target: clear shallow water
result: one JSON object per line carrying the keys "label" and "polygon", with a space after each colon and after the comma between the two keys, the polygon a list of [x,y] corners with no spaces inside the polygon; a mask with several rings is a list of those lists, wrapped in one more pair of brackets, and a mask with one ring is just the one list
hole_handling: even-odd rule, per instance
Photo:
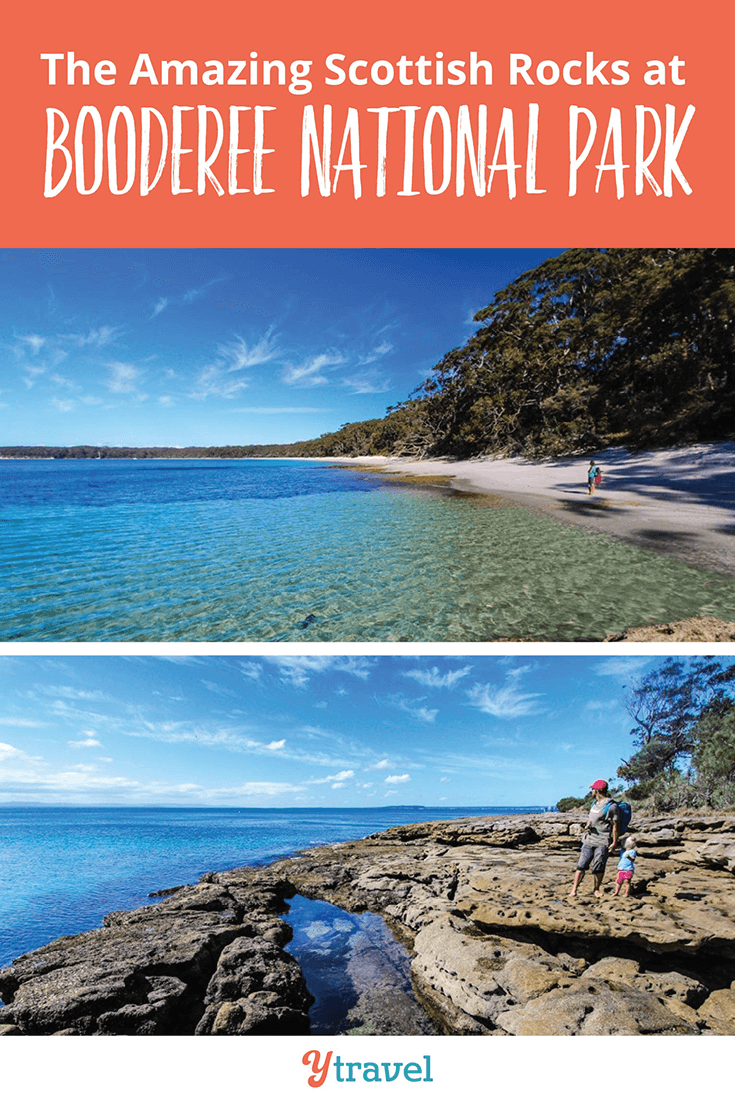
{"label": "clear shallow water", "polygon": [[97,927],[108,912],[150,904],[149,893],[186,883],[195,883],[203,873],[268,861],[306,847],[356,839],[401,823],[456,819],[470,815],[506,814],[529,809],[482,808],[251,809],[99,808],[36,807],[32,808],[0,808],[0,968],[14,958],[57,937]]}
{"label": "clear shallow water", "polygon": [[350,914],[323,901],[308,899],[297,895],[291,901],[287,918],[295,934],[287,950],[298,961],[314,1002],[309,1011],[312,1034],[393,1034],[408,1035],[436,1033],[435,1028],[417,1004],[412,990],[409,951],[395,939],[384,921],[373,913]]}
{"label": "clear shallow water", "polygon": [[352,470],[289,461],[78,461],[16,461],[0,463],[0,636],[1,640],[190,641],[482,641],[507,637],[558,640],[602,638],[609,631],[702,613],[735,620],[735,580],[513,507],[489,507],[486,499],[387,485]]}

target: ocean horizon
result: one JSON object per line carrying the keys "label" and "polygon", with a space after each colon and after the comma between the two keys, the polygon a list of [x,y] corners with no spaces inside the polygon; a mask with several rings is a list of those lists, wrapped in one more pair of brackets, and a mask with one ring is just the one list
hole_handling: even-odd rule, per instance
{"label": "ocean horizon", "polygon": [[123,807],[50,805],[1,805],[0,832],[4,840],[0,876],[0,968],[17,957],[62,936],[96,928],[110,911],[135,909],[155,901],[149,894],[196,881],[205,873],[248,865],[263,865],[305,849],[353,840],[406,823],[543,811],[543,807],[428,807],[413,805],[353,808]]}
{"label": "ocean horizon", "polygon": [[499,498],[389,480],[333,462],[288,459],[182,460],[13,460],[0,465],[0,572],[5,580],[0,602],[0,641],[57,641],[458,642],[516,638],[557,641],[590,640],[640,624],[704,614],[735,620],[735,580],[585,529],[566,525]]}

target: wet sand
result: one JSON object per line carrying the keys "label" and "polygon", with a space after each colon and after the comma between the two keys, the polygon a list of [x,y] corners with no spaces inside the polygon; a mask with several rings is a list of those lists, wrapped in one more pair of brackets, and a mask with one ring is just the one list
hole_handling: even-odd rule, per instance
{"label": "wet sand", "polygon": [[[408,460],[383,457],[359,457],[338,462],[362,467],[378,476],[413,476],[450,484],[454,490],[497,495],[560,520],[616,537],[663,554],[677,557],[691,564],[735,577],[735,443],[729,442],[632,453],[620,447],[585,456],[537,461],[501,458]],[[602,467],[603,484],[592,496],[588,494],[586,474],[591,457]]]}

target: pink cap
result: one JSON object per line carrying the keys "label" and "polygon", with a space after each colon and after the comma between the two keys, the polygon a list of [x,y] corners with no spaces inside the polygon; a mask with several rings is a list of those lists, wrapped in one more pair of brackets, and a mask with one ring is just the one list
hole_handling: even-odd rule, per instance
{"label": "pink cap", "polygon": [[593,790],[605,790],[608,786],[606,780],[599,779],[591,784],[590,788]]}

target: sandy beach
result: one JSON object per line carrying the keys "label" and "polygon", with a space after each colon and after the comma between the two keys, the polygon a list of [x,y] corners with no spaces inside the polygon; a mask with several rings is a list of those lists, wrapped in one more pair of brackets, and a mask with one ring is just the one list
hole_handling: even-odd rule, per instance
{"label": "sandy beach", "polygon": [[[408,460],[383,457],[362,457],[338,461],[361,466],[379,475],[450,479],[453,490],[501,496],[513,502],[551,515],[560,522],[576,524],[727,575],[735,575],[735,443],[729,442],[633,453],[618,447],[586,456],[538,461],[502,458]],[[590,459],[594,458],[603,471],[603,484],[592,497],[588,494],[586,474]]]}

